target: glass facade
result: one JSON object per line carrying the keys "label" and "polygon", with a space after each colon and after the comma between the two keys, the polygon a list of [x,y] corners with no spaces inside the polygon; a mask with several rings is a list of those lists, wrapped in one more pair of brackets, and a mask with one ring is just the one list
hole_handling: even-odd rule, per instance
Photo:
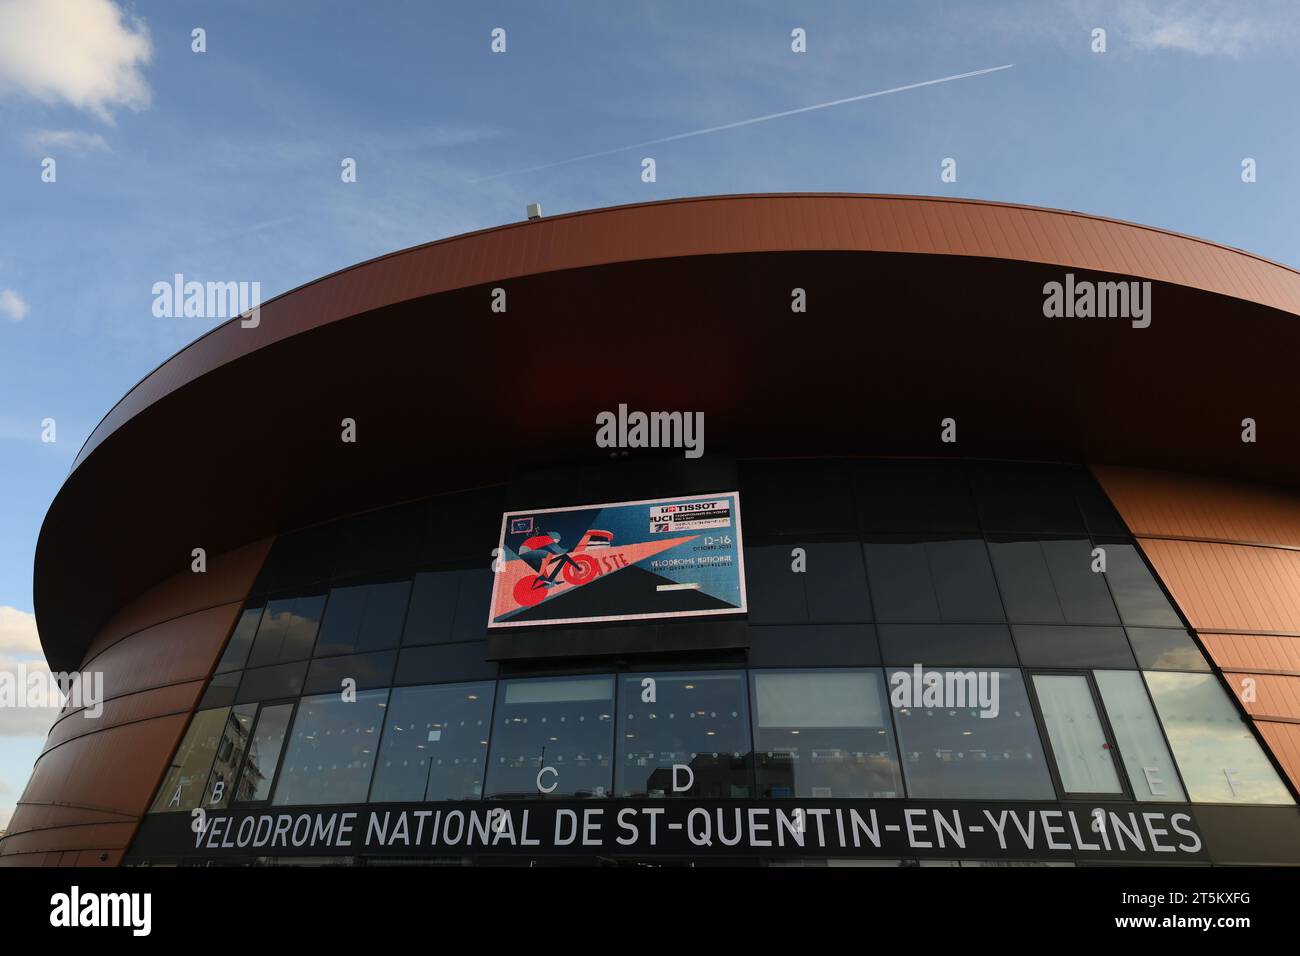
{"label": "glass facade", "polygon": [[391,509],[284,536],[277,541],[152,806],[158,812],[267,803],[275,806],[536,799],[823,799],[1068,800],[1289,805],[1292,797],[1099,488],[1083,468],[972,462],[743,462],[737,479],[744,519],[749,649],[500,662],[487,657],[486,625],[492,581],[487,555],[497,541],[506,492],[496,488]]}

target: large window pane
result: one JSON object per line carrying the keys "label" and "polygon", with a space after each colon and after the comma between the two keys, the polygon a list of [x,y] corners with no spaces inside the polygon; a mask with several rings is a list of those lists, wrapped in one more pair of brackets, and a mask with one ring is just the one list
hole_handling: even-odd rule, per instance
{"label": "large window pane", "polygon": [[1209,672],[1210,668],[1206,658],[1187,632],[1181,628],[1175,629],[1129,627],[1127,632],[1139,666],[1143,669]]}
{"label": "large window pane", "polygon": [[864,545],[868,574],[878,620],[889,622],[936,622],[941,620],[932,580],[924,542],[871,542]]}
{"label": "large window pane", "polygon": [[1015,625],[1012,630],[1022,665],[1033,667],[1060,667],[1064,668],[1085,667],[1136,668],[1133,655],[1122,627]]}
{"label": "large window pane", "polygon": [[403,644],[407,646],[447,642],[452,638],[452,619],[455,611],[460,571],[438,571],[417,574],[414,580],[408,612],[404,630]]}
{"label": "large window pane", "polygon": [[1049,539],[1045,540],[991,541],[989,547],[1009,619],[1015,623],[1118,624],[1119,618],[1102,575],[1092,571],[1091,542],[1085,539]]}
{"label": "large window pane", "polygon": [[1129,544],[1104,544],[1108,565],[1105,574],[1123,622],[1127,625],[1158,627],[1182,627],[1181,622],[1135,547]]}
{"label": "large window pane", "polygon": [[370,791],[370,801],[416,802],[420,801],[473,800],[482,797],[495,685],[489,682],[396,688],[391,695],[375,778]]}
{"label": "large window pane", "polygon": [[1035,674],[1032,679],[1057,771],[1066,794],[1121,794],[1123,790],[1110,750],[1109,744],[1086,677],[1081,675],[1057,675]]}
{"label": "large window pane", "polygon": [[939,666],[959,665],[985,667],[1017,667],[1018,660],[1009,629],[1005,624],[886,624],[878,627],[883,663],[887,665],[913,665],[917,663]]}
{"label": "large window pane", "polygon": [[400,640],[411,584],[410,580],[331,588],[315,652],[317,657],[396,648]]}
{"label": "large window pane", "polygon": [[[750,769],[750,732],[744,672],[631,674],[620,679],[616,795],[622,797],[668,797],[735,798],[752,796]],[[690,772],[679,772],[674,783],[674,765],[688,766]],[[674,786],[687,787],[679,792]]]}
{"label": "large window pane", "polygon": [[273,799],[275,805],[306,805],[365,802],[383,724],[388,690],[359,692],[354,701],[345,700],[339,693],[303,699],[300,703]]}
{"label": "large window pane", "polygon": [[232,799],[235,779],[250,737],[257,708],[257,704],[245,704],[233,708],[228,716],[222,738],[218,746],[202,803],[203,808],[226,808]]}
{"label": "large window pane", "polygon": [[215,671],[220,674],[240,669],[245,665],[264,610],[260,604],[252,607],[246,607],[242,612]]}
{"label": "large window pane", "polygon": [[754,718],[755,752],[759,795],[763,797],[881,798],[902,797],[901,780],[880,670],[836,670],[752,671],[755,713]]}
{"label": "large window pane", "polygon": [[757,624],[792,624],[808,622],[807,599],[801,576],[792,570],[792,545],[776,545],[745,548],[745,572],[750,622]]}
{"label": "large window pane", "polygon": [[219,744],[222,738],[230,708],[222,708],[200,711],[195,714],[166,774],[152,806],[152,811],[188,811],[198,806]]}
{"label": "large window pane", "polygon": [[1146,672],[1145,676],[1192,802],[1218,803],[1293,804],[1289,793],[1214,674]]}
{"label": "large window pane", "polygon": [[980,538],[917,542],[895,541],[876,541],[865,545],[868,575],[876,606],[875,615],[878,621],[909,622],[971,622],[1004,620],[1004,615],[985,544]]}
{"label": "large window pane", "polygon": [[253,667],[303,660],[311,656],[325,601],[324,595],[312,595],[268,601],[246,666]]}
{"label": "large window pane", "polygon": [[[612,786],[614,716],[614,679],[610,676],[545,679],[522,679],[502,682],[492,737],[486,788],[488,797],[544,798],[605,797]],[[539,772],[540,786],[551,792],[539,792]]]}
{"label": "large window pane", "polygon": [[[938,798],[1051,799],[1055,795],[1023,681],[1018,671],[1005,669],[988,673],[986,688],[991,691],[996,681],[998,699],[996,716],[982,717],[979,707],[899,706],[892,708],[910,797]],[[906,673],[908,681],[914,681],[914,672],[890,671],[891,697],[903,684],[898,675]],[[936,672],[946,684],[948,670]]]}
{"label": "large window pane", "polygon": [[236,802],[261,802],[269,798],[273,780],[294,707],[291,703],[263,707],[257,719],[238,784]]}
{"label": "large window pane", "polygon": [[1136,800],[1157,802],[1183,802],[1185,795],[1141,677],[1136,671],[1110,671],[1100,670],[1093,673]]}

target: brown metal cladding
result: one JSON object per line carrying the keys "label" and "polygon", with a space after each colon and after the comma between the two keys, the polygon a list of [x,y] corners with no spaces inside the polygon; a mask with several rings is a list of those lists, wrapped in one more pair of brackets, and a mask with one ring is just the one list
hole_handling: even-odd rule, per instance
{"label": "brown metal cladding", "polygon": [[1224,671],[1224,676],[1249,714],[1256,719],[1294,720],[1300,721],[1300,677],[1247,673],[1232,673]]}
{"label": "brown metal cladding", "polygon": [[1256,720],[1255,725],[1261,736],[1293,782],[1300,780],[1300,724],[1260,720]]}
{"label": "brown metal cladding", "polygon": [[1116,467],[1095,468],[1104,481],[1106,489],[1135,534],[1144,537],[1187,537],[1201,540],[1279,545],[1300,548],[1300,492],[1288,488],[1180,473]]}
{"label": "brown metal cladding", "polygon": [[1228,634],[1200,631],[1199,637],[1218,665],[1224,670],[1257,673],[1275,673],[1300,676],[1300,637],[1294,636],[1251,634]]}
{"label": "brown metal cladding", "polygon": [[[166,582],[124,610],[93,642],[93,658],[86,661],[83,670],[103,673],[104,711],[96,718],[83,717],[82,709],[66,711],[57,719],[10,822],[9,833],[0,844],[0,865],[118,865],[159,783],[238,616],[239,609],[260,568],[270,542],[209,558],[207,575],[188,572],[178,580]],[[124,636],[125,621],[135,624],[156,621]],[[176,615],[188,601],[191,611]]]}
{"label": "brown metal cladding", "polygon": [[1141,538],[1144,551],[1197,630],[1300,634],[1300,552],[1275,548],[1224,544],[1200,541]]}
{"label": "brown metal cladding", "polygon": [[1293,784],[1300,788],[1300,741],[1290,721],[1300,721],[1300,493],[1268,485],[1137,468],[1093,467],[1095,473],[1157,573],[1194,629],[1217,667]]}

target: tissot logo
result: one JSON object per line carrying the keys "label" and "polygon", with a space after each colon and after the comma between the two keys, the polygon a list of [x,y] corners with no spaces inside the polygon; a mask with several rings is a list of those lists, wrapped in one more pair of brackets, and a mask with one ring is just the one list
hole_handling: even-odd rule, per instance
{"label": "tissot logo", "polygon": [[58,893],[51,897],[50,925],[55,927],[66,928],[93,927],[130,927],[134,936],[148,936],[151,931],[151,893],[82,893],[77,885],[73,885],[68,893]]}

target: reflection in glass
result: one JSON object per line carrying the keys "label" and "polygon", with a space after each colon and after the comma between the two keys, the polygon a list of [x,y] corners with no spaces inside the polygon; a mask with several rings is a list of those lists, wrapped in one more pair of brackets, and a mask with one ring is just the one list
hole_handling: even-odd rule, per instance
{"label": "reflection in glass", "polygon": [[1288,791],[1214,675],[1167,672],[1146,672],[1145,677],[1192,801],[1207,803],[1294,804]]}
{"label": "reflection in glass", "polygon": [[1032,679],[1054,760],[1063,788],[1067,794],[1121,794],[1123,790],[1087,679],[1084,675],[1059,675],[1035,674]]}
{"label": "reflection in glass", "polygon": [[902,788],[880,671],[839,669],[834,670],[752,671],[755,707],[754,728],[758,789],[760,797],[885,798],[902,796]]}
{"label": "reflection in glass", "polygon": [[[749,767],[750,737],[746,687],[743,671],[698,674],[678,673],[628,675],[620,679],[618,743],[619,755],[616,794],[621,797],[662,797],[739,798],[752,796]],[[690,773],[679,771],[674,783],[674,764],[689,767]]]}
{"label": "reflection in glass", "polygon": [[1129,544],[1106,544],[1107,568],[1105,575],[1124,624],[1157,627],[1182,627],[1181,622],[1135,547]]}
{"label": "reflection in glass", "polygon": [[316,657],[389,649],[398,646],[412,582],[402,581],[331,588],[315,652]]}
{"label": "reflection in glass", "polygon": [[[1024,684],[1019,671],[1001,670],[990,673],[988,678],[998,680],[998,715],[982,718],[980,709],[947,707],[893,707],[909,796],[935,798],[1049,799],[1055,796]],[[896,676],[904,671],[890,671],[891,688]]]}
{"label": "reflection in glass", "polygon": [[[606,797],[612,785],[614,678],[603,676],[566,678],[509,680],[502,682],[491,743],[486,791],[488,797],[550,798],[573,797]],[[539,785],[551,793],[540,792]]]}
{"label": "reflection in glass", "polygon": [[304,660],[310,658],[325,601],[325,595],[312,595],[268,601],[246,666],[252,667]]}
{"label": "reflection in glass", "polygon": [[196,713],[174,757],[152,806],[151,811],[187,811],[198,807],[218,745],[222,738],[230,708],[222,707]]}
{"label": "reflection in glass", "polygon": [[389,704],[377,769],[370,793],[370,801],[472,800],[481,798],[495,687],[492,683],[472,683],[394,688]]}
{"label": "reflection in glass", "polygon": [[1182,802],[1186,798],[1141,677],[1136,671],[1094,671],[1107,717],[1109,721],[1135,797],[1139,801],[1164,802]]}
{"label": "reflection in glass", "polygon": [[277,805],[303,805],[364,802],[368,791],[389,691],[385,689],[358,693],[354,701],[345,700],[338,694],[304,698],[300,703],[272,802]]}
{"label": "reflection in glass", "polygon": [[287,703],[263,707],[257,721],[237,788],[236,802],[260,802],[268,799],[294,705]]}
{"label": "reflection in glass", "polygon": [[1201,651],[1184,629],[1128,627],[1127,632],[1139,666],[1143,669],[1209,672],[1210,667]]}
{"label": "reflection in glass", "polygon": [[257,708],[256,704],[249,703],[234,707],[228,716],[223,734],[218,746],[202,804],[204,808],[226,808],[230,803],[235,777],[247,745]]}

